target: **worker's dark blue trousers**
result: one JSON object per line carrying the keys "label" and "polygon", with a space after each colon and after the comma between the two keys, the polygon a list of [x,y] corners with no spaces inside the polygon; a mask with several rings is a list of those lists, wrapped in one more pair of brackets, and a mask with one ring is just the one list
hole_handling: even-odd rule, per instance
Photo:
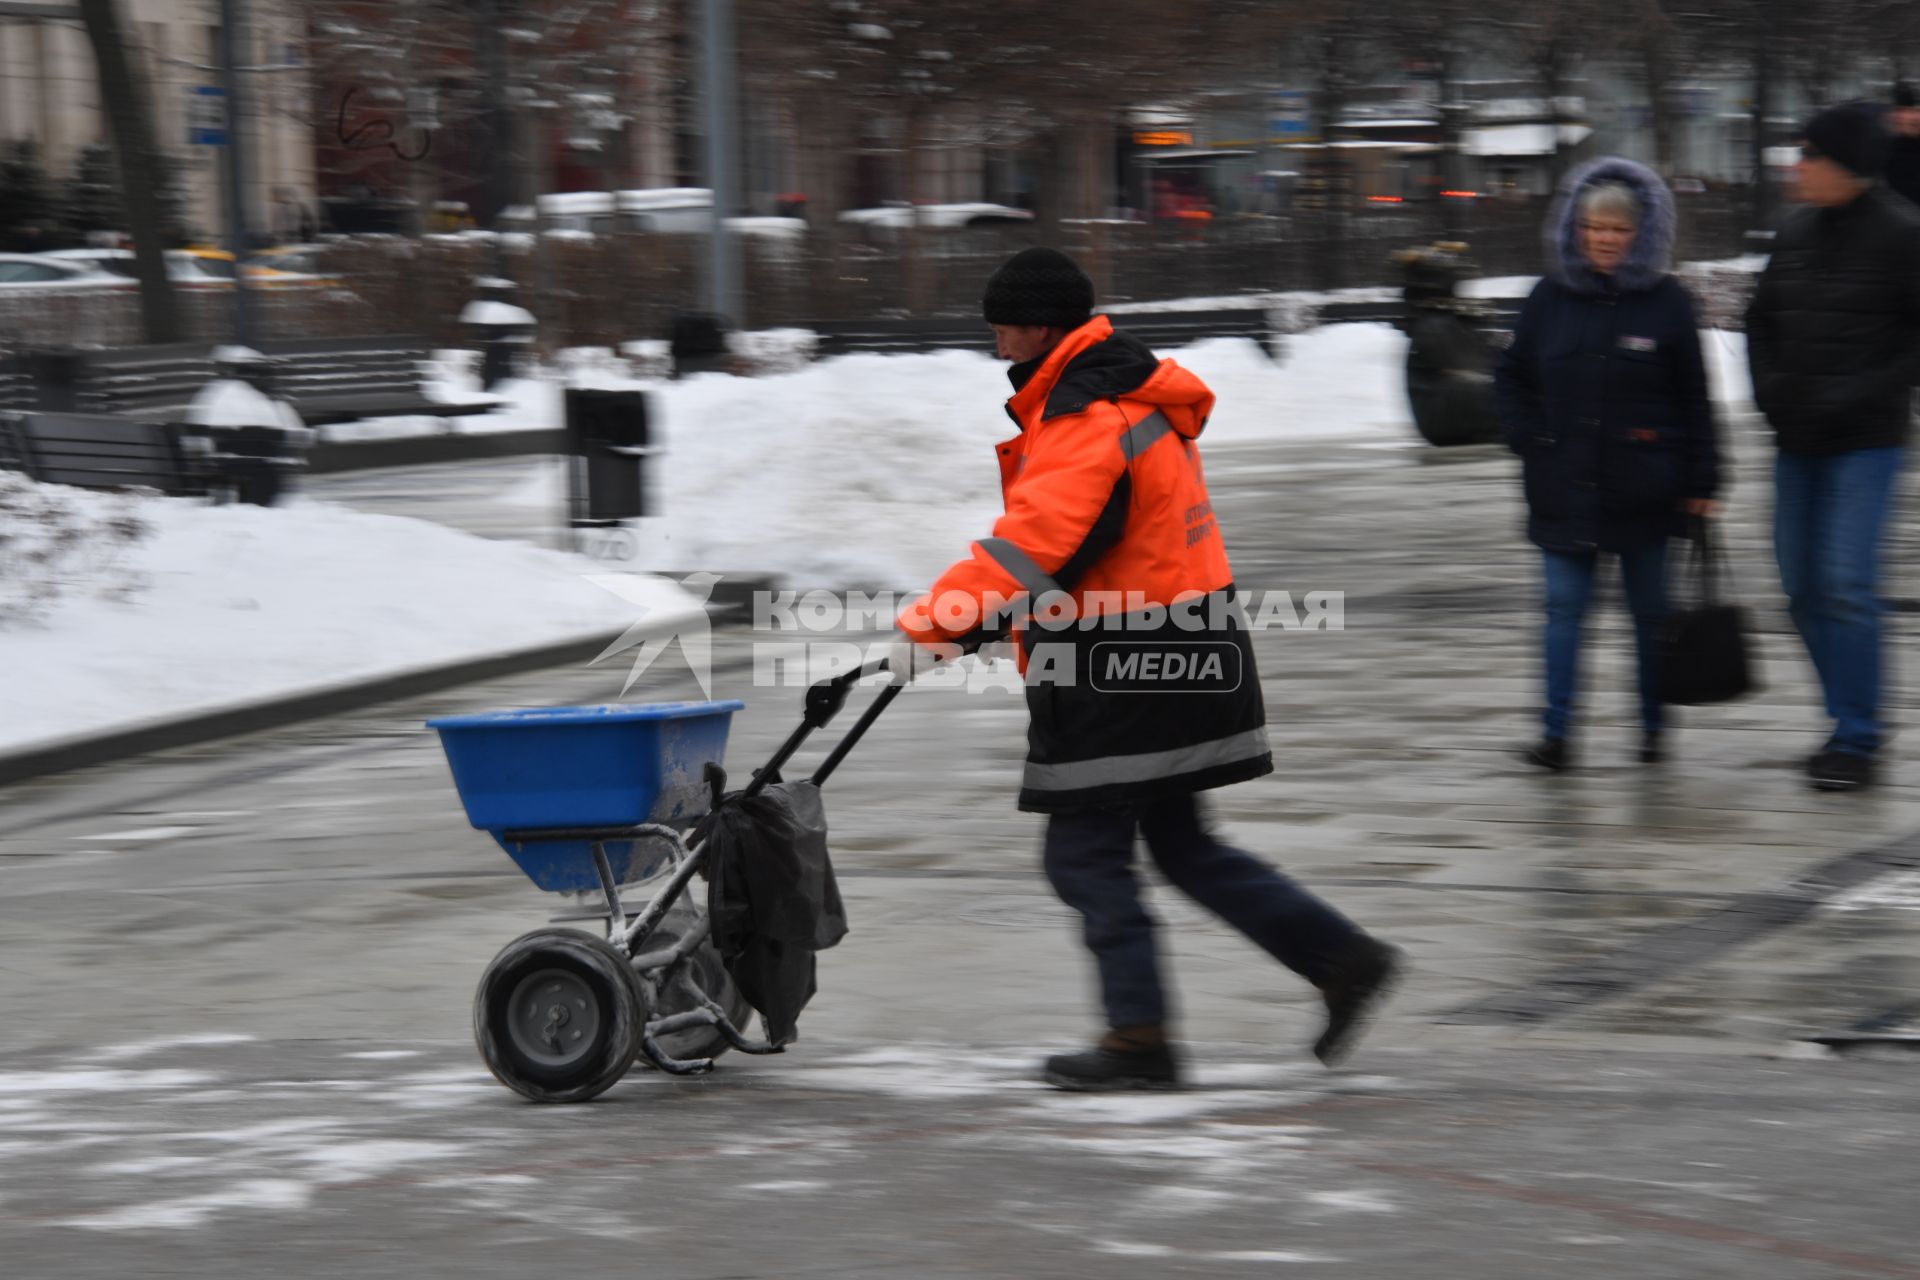
{"label": "worker's dark blue trousers", "polygon": [[1156,949],[1154,920],[1142,904],[1133,867],[1135,834],[1142,836],[1155,863],[1167,880],[1310,982],[1321,985],[1366,938],[1356,925],[1269,865],[1214,838],[1206,828],[1196,796],[1180,794],[1127,810],[1085,810],[1051,815],[1045,835],[1043,865],[1059,897],[1084,917],[1086,944],[1094,955],[1110,1027],[1165,1026],[1168,1014]]}

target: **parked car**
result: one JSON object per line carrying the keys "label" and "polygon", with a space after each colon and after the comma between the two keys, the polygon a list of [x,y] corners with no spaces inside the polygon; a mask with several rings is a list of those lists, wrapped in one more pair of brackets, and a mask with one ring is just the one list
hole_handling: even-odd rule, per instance
{"label": "parked car", "polygon": [[[713,209],[711,190],[704,188],[655,188],[614,191],[553,193],[538,197],[538,213],[548,229],[603,234],[618,232],[702,233],[710,228]],[[798,218],[735,217],[727,219],[729,229],[739,234],[796,237],[805,233],[807,224]],[[531,210],[521,206],[503,213],[502,224],[516,230],[530,230]]]}
{"label": "parked car", "polygon": [[16,253],[0,253],[0,287],[21,288],[46,286],[57,287],[92,286],[114,289],[132,287],[130,281],[108,272],[90,262],[66,260],[53,253],[20,254]]}
{"label": "parked car", "polygon": [[[333,283],[317,275],[290,271],[252,260],[243,267],[247,278],[256,288],[281,289],[324,287]],[[177,252],[189,255],[203,271],[221,280],[232,281],[235,275],[235,260],[232,252],[212,247],[191,245]]]}
{"label": "parked car", "polygon": [[260,268],[269,269],[283,277],[282,284],[294,281],[311,282],[314,287],[337,288],[343,286],[340,278],[321,270],[321,259],[324,247],[316,244],[293,244],[260,249],[253,257],[249,270]]}
{"label": "parked car", "polygon": [[[44,252],[36,256],[89,266],[119,279],[130,281],[136,279],[133,250],[106,248],[87,248]],[[181,250],[166,250],[163,255],[169,277],[176,286],[188,289],[216,290],[230,287],[230,277],[224,278],[202,268],[197,259]]]}
{"label": "parked car", "polygon": [[900,228],[915,226],[949,229],[1023,224],[1034,221],[1034,214],[1029,211],[993,203],[952,203],[915,205],[903,202],[893,202],[881,207],[845,211],[838,216],[841,222],[869,227]]}

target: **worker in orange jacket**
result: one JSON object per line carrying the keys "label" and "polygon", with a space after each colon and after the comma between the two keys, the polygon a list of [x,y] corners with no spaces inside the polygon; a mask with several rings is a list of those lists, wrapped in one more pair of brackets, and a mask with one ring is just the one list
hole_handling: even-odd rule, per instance
{"label": "worker in orange jacket", "polygon": [[1350,1050],[1365,1013],[1391,988],[1400,956],[1266,864],[1219,841],[1208,831],[1195,793],[1272,772],[1262,697],[1244,608],[1238,598],[1195,443],[1214,404],[1213,393],[1194,375],[1093,314],[1092,283],[1064,253],[1032,248],[1010,258],[989,279],[982,307],[1015,389],[1005,408],[1020,432],[997,448],[1006,511],[992,531],[902,614],[893,665],[901,679],[1010,632],[1017,640],[1031,720],[1020,806],[1049,814],[1043,860],[1053,888],[1085,918],[1085,941],[1095,958],[1109,1031],[1093,1050],[1048,1058],[1044,1077],[1057,1087],[1085,1090],[1176,1086],[1180,1077],[1157,960],[1153,920],[1142,907],[1132,865],[1137,832],[1166,878],[1320,988],[1329,1016],[1314,1052],[1330,1065]]}

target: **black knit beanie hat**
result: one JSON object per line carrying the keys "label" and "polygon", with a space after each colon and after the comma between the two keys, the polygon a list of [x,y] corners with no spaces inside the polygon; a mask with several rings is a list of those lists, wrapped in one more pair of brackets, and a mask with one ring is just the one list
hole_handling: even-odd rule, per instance
{"label": "black knit beanie hat", "polygon": [[1803,137],[1810,147],[1861,178],[1877,178],[1884,172],[1892,145],[1885,123],[1883,107],[1876,103],[1857,101],[1835,105],[1820,111],[1805,126]]}
{"label": "black knit beanie hat", "polygon": [[983,300],[983,315],[988,324],[1046,326],[1073,329],[1090,320],[1094,302],[1093,283],[1066,254],[1047,248],[1033,248],[1021,251],[999,267],[988,280]]}

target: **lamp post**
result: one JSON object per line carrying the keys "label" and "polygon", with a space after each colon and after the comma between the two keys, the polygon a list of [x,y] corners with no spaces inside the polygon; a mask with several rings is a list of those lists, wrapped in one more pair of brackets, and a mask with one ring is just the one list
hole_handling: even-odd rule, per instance
{"label": "lamp post", "polygon": [[702,0],[704,73],[704,117],[707,169],[713,204],[707,287],[707,309],[737,325],[741,319],[738,256],[726,221],[738,206],[734,29],[732,0]]}
{"label": "lamp post", "polygon": [[245,194],[246,173],[238,51],[243,47],[238,0],[220,0],[219,58],[224,96],[224,118],[226,138],[223,163],[228,248],[234,259],[231,319],[233,342],[242,346],[252,343],[253,326],[244,264],[249,248]]}

